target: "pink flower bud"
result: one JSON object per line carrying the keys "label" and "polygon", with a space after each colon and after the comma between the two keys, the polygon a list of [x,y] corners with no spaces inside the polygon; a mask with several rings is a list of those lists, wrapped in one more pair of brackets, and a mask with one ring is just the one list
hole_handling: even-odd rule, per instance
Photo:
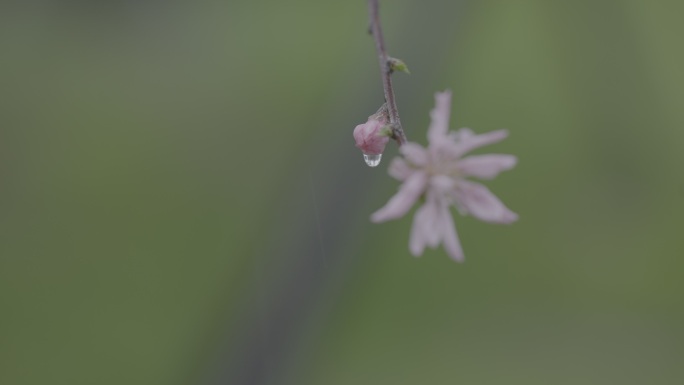
{"label": "pink flower bud", "polygon": [[387,133],[382,130],[385,126],[385,122],[377,119],[369,118],[368,122],[356,126],[353,133],[356,145],[364,154],[371,155],[381,155],[385,147],[389,140]]}

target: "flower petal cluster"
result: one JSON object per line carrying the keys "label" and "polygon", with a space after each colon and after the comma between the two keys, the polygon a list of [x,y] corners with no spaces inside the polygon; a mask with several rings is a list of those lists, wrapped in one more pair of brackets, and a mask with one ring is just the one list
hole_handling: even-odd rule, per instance
{"label": "flower petal cluster", "polygon": [[425,201],[417,210],[414,217],[408,246],[414,256],[421,256],[426,246],[434,248],[441,243],[450,257],[457,261],[464,261],[464,255],[449,208],[452,204],[464,215],[469,214],[485,222],[507,224],[518,220],[518,215],[510,210],[485,186],[465,178],[472,177],[483,179],[494,179],[500,172],[513,168],[518,161],[514,155],[495,154],[463,156],[474,149],[501,141],[509,135],[505,129],[478,135],[466,128],[453,132],[449,131],[451,96],[450,90],[435,94],[436,106],[430,113],[431,121],[427,134],[429,144],[427,149],[416,143],[408,142],[399,148],[403,157],[394,158],[389,167],[389,175],[403,182],[398,191],[386,204],[370,216],[373,222],[382,222],[402,217],[423,196]]}
{"label": "flower petal cluster", "polygon": [[353,136],[357,146],[365,155],[381,155],[385,147],[389,140],[389,136],[383,130],[387,124],[386,120],[376,115],[370,116],[367,122],[356,126],[353,132]]}

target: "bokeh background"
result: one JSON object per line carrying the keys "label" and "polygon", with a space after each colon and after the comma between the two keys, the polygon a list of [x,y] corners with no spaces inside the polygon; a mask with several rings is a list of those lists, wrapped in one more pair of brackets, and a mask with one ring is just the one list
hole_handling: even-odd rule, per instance
{"label": "bokeh background", "polygon": [[364,1],[121,1],[31,0],[0,5],[0,385],[65,384],[288,384],[679,384],[684,382],[684,45],[684,2],[631,0],[554,2],[541,0],[383,1],[381,11],[389,53],[406,61],[413,74],[394,76],[399,108],[409,139],[424,143],[434,91],[453,89],[453,128],[468,126],[479,132],[508,127],[511,138],[484,151],[517,154],[520,164],[487,185],[522,218],[513,226],[497,226],[458,216],[455,221],[467,255],[465,264],[453,263],[440,248],[412,258],[407,248],[410,217],[380,225],[370,224],[369,213],[383,205],[399,184],[386,175],[387,160],[397,153],[391,144],[379,168],[366,167],[350,133],[382,104],[382,89]]}

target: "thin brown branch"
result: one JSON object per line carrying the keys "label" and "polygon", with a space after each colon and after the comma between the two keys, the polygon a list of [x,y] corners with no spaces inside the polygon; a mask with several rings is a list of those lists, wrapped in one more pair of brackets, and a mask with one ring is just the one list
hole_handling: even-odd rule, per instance
{"label": "thin brown branch", "polygon": [[389,116],[390,124],[393,131],[393,137],[400,146],[407,141],[399,117],[399,115],[395,100],[391,77],[391,70],[389,61],[389,57],[385,49],[379,16],[379,7],[378,0],[368,0],[368,5],[370,20],[370,29],[375,41],[376,50],[378,55],[384,92],[385,99]]}

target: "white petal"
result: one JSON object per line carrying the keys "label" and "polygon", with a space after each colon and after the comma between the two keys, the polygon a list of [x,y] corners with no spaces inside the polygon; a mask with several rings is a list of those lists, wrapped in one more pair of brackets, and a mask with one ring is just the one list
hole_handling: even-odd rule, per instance
{"label": "white petal", "polygon": [[451,91],[446,91],[435,94],[435,108],[431,110],[430,114],[431,122],[428,131],[428,139],[431,144],[438,141],[442,138],[446,136],[449,128],[449,124],[451,104]]}
{"label": "white petal", "polygon": [[423,172],[415,172],[407,178],[401,186],[399,190],[388,202],[384,207],[372,214],[371,221],[376,222],[382,222],[398,218],[404,215],[411,207],[423,192],[427,182],[427,175]]}
{"label": "white petal", "polygon": [[427,150],[420,145],[416,143],[411,142],[407,142],[400,147],[399,150],[410,163],[417,166],[423,166],[427,164],[428,160],[428,154]]}
{"label": "white petal", "polygon": [[484,186],[480,184],[464,180],[460,180],[457,185],[454,196],[457,201],[459,206],[475,217],[483,221],[495,223],[512,223],[518,219],[518,215],[510,210],[492,193]]}
{"label": "white petal", "polygon": [[459,157],[460,156],[477,148],[496,143],[504,139],[508,136],[508,131],[504,129],[489,132],[484,134],[476,135],[469,129],[462,129],[456,134]]}
{"label": "white petal", "polygon": [[453,221],[451,214],[447,206],[444,206],[441,213],[441,222],[442,240],[445,250],[450,257],[456,261],[461,262],[464,260],[464,255]]}
{"label": "white petal", "polygon": [[390,164],[388,171],[389,175],[398,180],[403,181],[407,179],[410,175],[417,171],[410,167],[405,160],[399,157],[395,157]]}
{"label": "white petal", "polygon": [[487,155],[475,155],[466,157],[458,161],[458,168],[461,173],[466,176],[471,176],[484,179],[492,179],[497,176],[500,172],[513,168],[517,164],[517,159],[514,155],[494,154],[489,154]]}

